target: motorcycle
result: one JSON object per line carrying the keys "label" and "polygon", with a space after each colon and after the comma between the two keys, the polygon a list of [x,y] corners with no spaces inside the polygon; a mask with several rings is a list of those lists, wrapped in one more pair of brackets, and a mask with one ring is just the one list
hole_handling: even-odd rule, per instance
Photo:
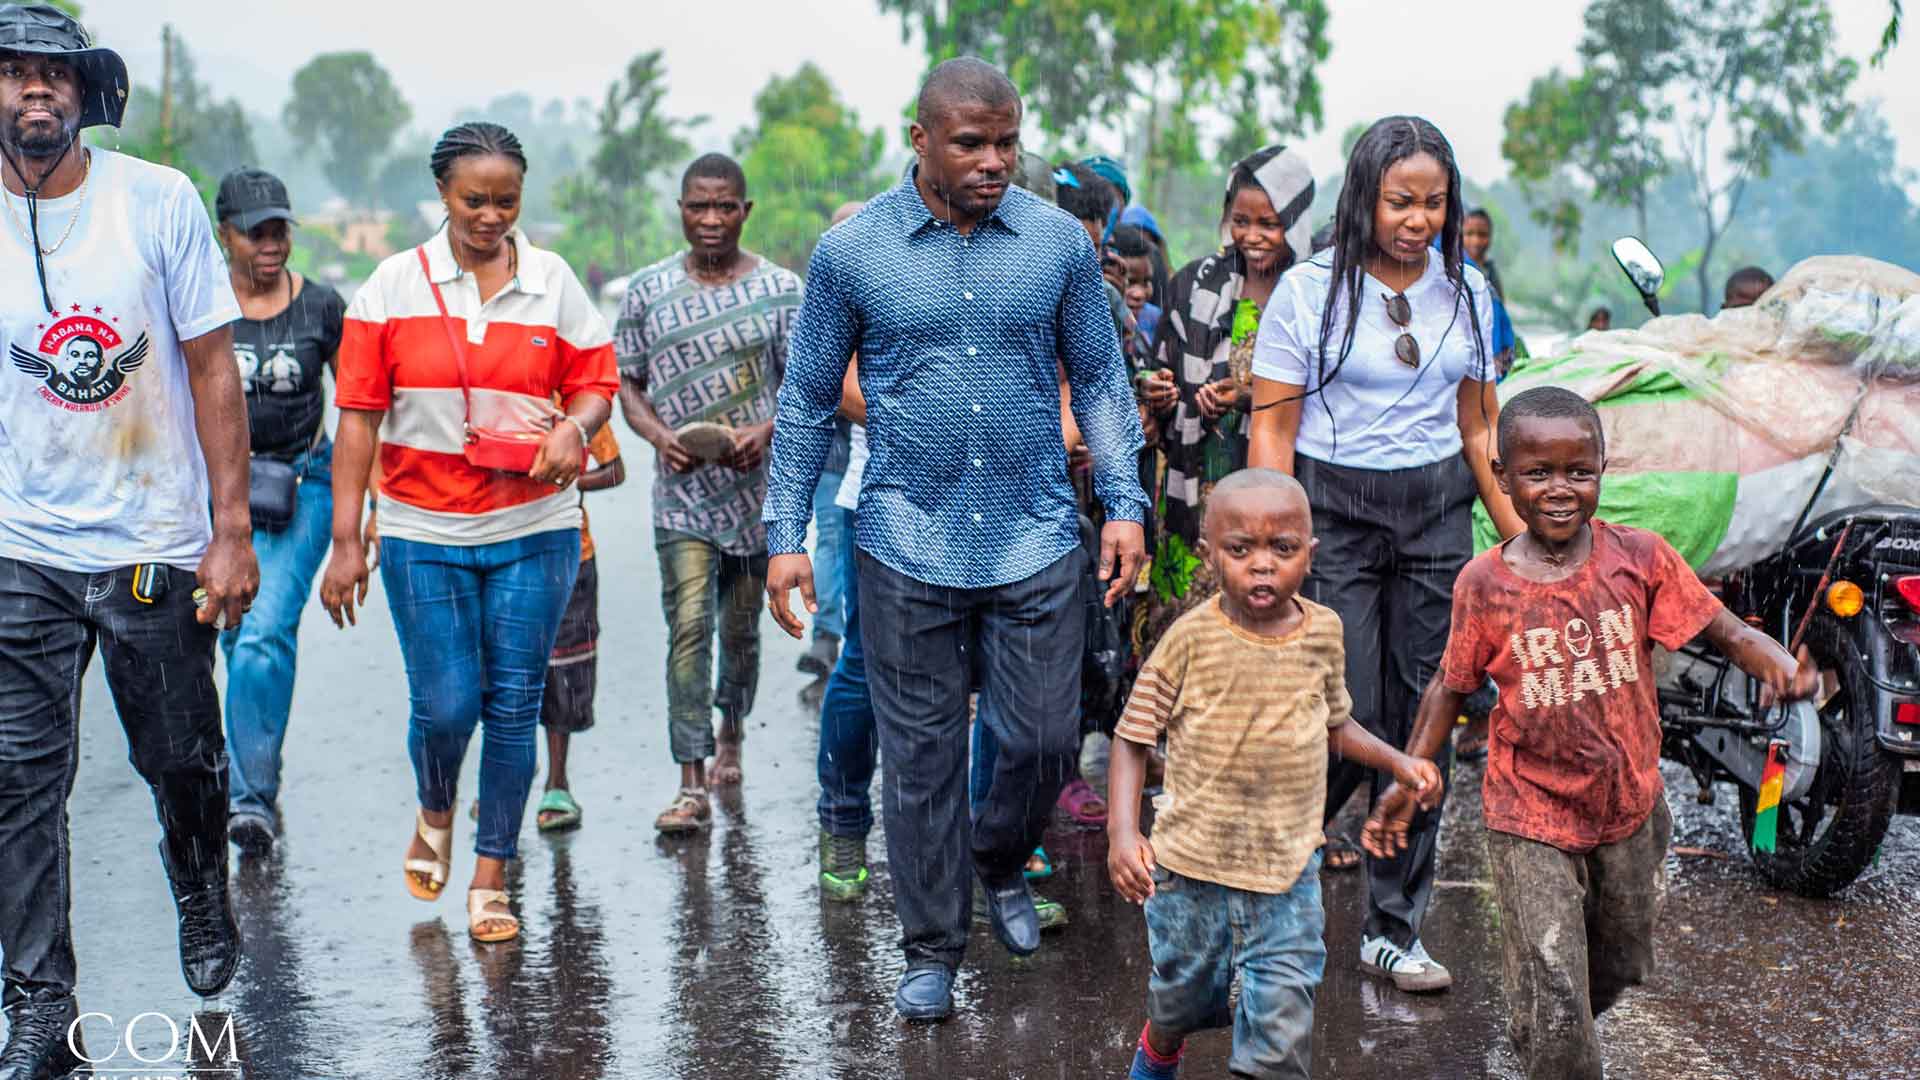
{"label": "motorcycle", "polygon": [[[1824,476],[1782,550],[1720,582],[1721,597],[1729,610],[1793,650],[1804,644],[1822,673],[1823,690],[1813,701],[1781,706],[1763,703],[1759,686],[1703,640],[1662,658],[1658,675],[1663,757],[1685,766],[1698,783],[1701,802],[1711,803],[1718,782],[1734,784],[1743,835],[1752,836],[1768,758],[1783,764],[1774,850],[1751,850],[1754,866],[1768,884],[1809,897],[1828,897],[1849,885],[1874,862],[1894,814],[1920,814],[1920,508],[1862,504],[1806,520],[1827,484]],[[1614,243],[1614,257],[1655,316],[1665,268],[1643,243],[1629,236]]]}

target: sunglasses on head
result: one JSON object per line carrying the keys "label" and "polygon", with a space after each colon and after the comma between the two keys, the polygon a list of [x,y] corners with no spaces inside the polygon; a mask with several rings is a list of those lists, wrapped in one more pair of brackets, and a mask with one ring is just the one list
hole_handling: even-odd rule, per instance
{"label": "sunglasses on head", "polygon": [[1410,302],[1403,292],[1389,296],[1383,293],[1382,298],[1391,321],[1401,328],[1402,332],[1395,341],[1394,352],[1397,359],[1406,366],[1418,369],[1421,360],[1418,342],[1408,331],[1412,315]]}

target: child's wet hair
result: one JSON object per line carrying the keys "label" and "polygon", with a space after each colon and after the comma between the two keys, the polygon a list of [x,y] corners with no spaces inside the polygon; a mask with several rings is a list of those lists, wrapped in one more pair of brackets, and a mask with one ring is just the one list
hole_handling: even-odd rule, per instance
{"label": "child's wet hair", "polygon": [[1604,428],[1597,410],[1582,396],[1566,388],[1549,386],[1532,388],[1521,393],[1502,406],[1497,425],[1498,455],[1503,459],[1507,458],[1509,445],[1519,424],[1528,419],[1570,419],[1580,421],[1590,427],[1602,459],[1606,453]]}
{"label": "child's wet hair", "polygon": [[1203,514],[1202,529],[1203,536],[1212,520],[1212,508],[1224,500],[1240,493],[1261,490],[1296,493],[1303,508],[1311,511],[1304,487],[1291,475],[1272,468],[1245,468],[1229,474],[1218,482],[1209,494]]}

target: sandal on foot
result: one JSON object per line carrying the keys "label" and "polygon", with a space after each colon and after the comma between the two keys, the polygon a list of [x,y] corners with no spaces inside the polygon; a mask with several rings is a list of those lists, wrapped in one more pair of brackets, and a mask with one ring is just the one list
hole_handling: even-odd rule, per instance
{"label": "sandal on foot", "polygon": [[418,836],[434,854],[432,859],[408,857],[403,865],[408,890],[417,900],[432,901],[438,899],[449,876],[452,827],[436,828],[429,825],[421,812],[416,811],[416,831]]}
{"label": "sandal on foot", "polygon": [[470,936],[477,942],[492,943],[510,940],[518,936],[520,931],[519,920],[509,911],[488,910],[488,905],[497,904],[506,908],[509,903],[508,893],[493,889],[469,889],[467,896]]}
{"label": "sandal on foot", "polygon": [[655,828],[662,834],[681,834],[694,832],[706,827],[711,823],[711,806],[707,792],[703,790],[682,788],[674,800],[656,819]]}
{"label": "sandal on foot", "polygon": [[[1031,880],[1043,880],[1052,876],[1054,872],[1054,866],[1044,847],[1036,847],[1029,860],[1026,868],[1023,872],[1026,879]],[[1038,869],[1033,864],[1039,863]]]}
{"label": "sandal on foot", "polygon": [[1084,779],[1076,777],[1063,788],[1056,805],[1068,814],[1081,826],[1096,827],[1106,824],[1109,810],[1105,801]]}
{"label": "sandal on foot", "polygon": [[1330,834],[1326,838],[1326,854],[1323,861],[1323,867],[1327,870],[1335,872],[1347,872],[1355,869],[1363,862],[1361,850],[1350,840],[1344,837]]}
{"label": "sandal on foot", "polygon": [[553,789],[545,792],[538,806],[536,816],[537,829],[542,832],[560,831],[579,827],[582,820],[582,809],[566,789]]}

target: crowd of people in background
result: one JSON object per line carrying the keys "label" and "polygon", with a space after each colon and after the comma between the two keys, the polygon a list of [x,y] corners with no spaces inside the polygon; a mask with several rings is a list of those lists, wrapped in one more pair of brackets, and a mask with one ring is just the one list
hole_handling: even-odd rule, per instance
{"label": "crowd of people in background", "polygon": [[[1469,209],[1448,139],[1417,116],[1383,118],[1354,143],[1332,219],[1314,233],[1314,163],[1290,146],[1266,145],[1224,170],[1218,246],[1182,263],[1112,157],[1049,162],[1021,152],[1023,104],[1007,76],[978,59],[939,64],[920,89],[901,180],[825,220],[805,277],[745,248],[753,179],[723,153],[697,157],[679,182],[683,249],[633,273],[611,324],[564,260],[533,245],[517,223],[529,161],[512,131],[480,121],[447,130],[428,161],[446,216],[431,240],[386,259],[350,300],[291,269],[295,200],[272,173],[249,167],[221,179],[211,224],[185,176],[77,140],[82,127],[119,124],[126,67],[57,10],[0,7],[0,141],[13,247],[0,262],[13,385],[0,399],[0,604],[29,616],[0,622],[0,739],[25,751],[0,764],[7,1038],[0,1077],[64,1076],[75,1004],[64,799],[74,772],[78,678],[98,643],[136,767],[156,793],[186,981],[201,995],[224,988],[242,952],[225,887],[229,848],[268,858],[287,827],[278,802],[303,611],[313,590],[337,626],[353,626],[378,570],[405,665],[417,814],[397,852],[409,894],[437,902],[454,872],[461,764],[480,734],[466,922],[476,942],[509,942],[522,930],[507,880],[546,743],[538,830],[579,828],[586,816],[567,769],[570,740],[593,727],[600,585],[582,497],[625,481],[612,412],[653,449],[653,543],[661,579],[669,769],[660,762],[661,835],[710,828],[715,789],[744,783],[743,741],[760,678],[762,601],[819,679],[818,881],[824,900],[853,901],[872,881],[868,834],[881,821],[905,961],[894,1004],[903,1019],[942,1020],[976,919],[1015,955],[1032,954],[1069,913],[1033,890],[1054,872],[1043,839],[1055,816],[1107,832],[1113,887],[1143,905],[1153,973],[1131,1077],[1173,1077],[1189,1033],[1231,1025],[1236,1075],[1307,1076],[1315,992],[1328,957],[1319,873],[1362,869],[1368,881],[1359,968],[1410,993],[1445,990],[1453,976],[1423,940],[1460,699],[1497,692],[1496,728],[1537,708],[1505,643],[1551,611],[1608,632],[1612,681],[1570,714],[1631,783],[1544,795],[1514,761],[1573,771],[1578,747],[1462,733],[1461,756],[1483,758],[1514,1042],[1531,1077],[1599,1076],[1592,1019],[1645,974],[1667,823],[1647,747],[1607,740],[1651,701],[1647,649],[1705,633],[1780,694],[1809,692],[1793,659],[1726,613],[1656,536],[1590,522],[1606,455],[1593,410],[1568,392],[1532,391],[1503,407],[1495,384],[1524,352],[1502,300],[1491,214]],[[1634,882],[1596,905],[1552,884],[1572,873]],[[1594,978],[1566,978],[1547,931],[1581,941]],[[1772,279],[1749,267],[1726,282],[1726,307],[1751,305]],[[1507,543],[1475,560],[1470,519],[1477,500]],[[1330,831],[1363,784],[1371,812],[1362,838]],[[227,665],[224,734],[213,663],[216,638]],[[338,429],[327,432],[323,375],[333,379]]]}

